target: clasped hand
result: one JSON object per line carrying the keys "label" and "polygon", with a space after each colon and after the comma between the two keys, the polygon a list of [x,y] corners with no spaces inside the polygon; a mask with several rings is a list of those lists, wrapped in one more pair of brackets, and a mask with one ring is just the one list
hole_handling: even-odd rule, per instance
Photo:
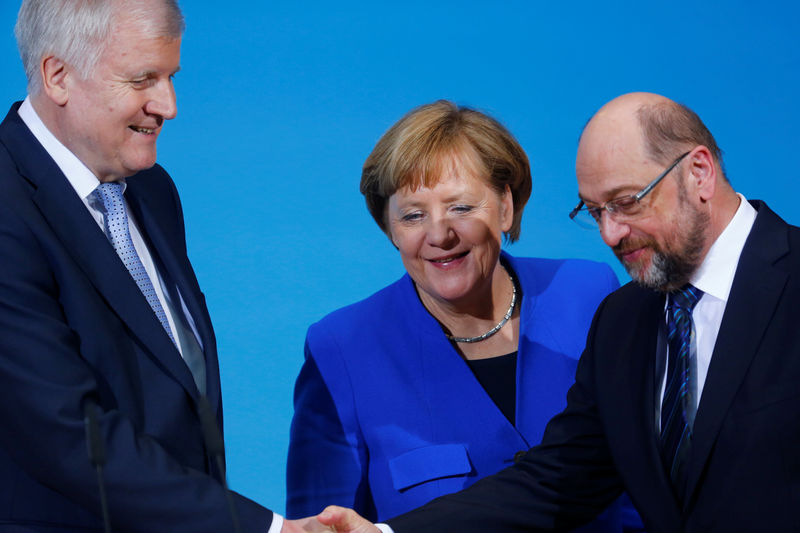
{"label": "clasped hand", "polygon": [[322,533],[334,531],[338,533],[381,533],[378,528],[351,509],[335,506],[329,506],[316,516],[295,520],[286,520],[280,533]]}

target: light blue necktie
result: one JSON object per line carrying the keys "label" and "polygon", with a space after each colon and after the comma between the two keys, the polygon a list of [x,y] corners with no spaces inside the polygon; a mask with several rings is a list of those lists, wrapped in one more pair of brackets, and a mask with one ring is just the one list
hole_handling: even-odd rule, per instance
{"label": "light blue necktie", "polygon": [[692,333],[693,327],[692,312],[704,292],[688,284],[669,295],[668,316],[668,365],[666,386],[661,411],[661,452],[664,465],[671,479],[679,499],[683,498],[686,480],[686,469],[692,437],[693,426],[697,405],[695,394],[695,374],[693,362],[694,356],[692,342]]}
{"label": "light blue necktie", "polygon": [[131,238],[122,190],[122,184],[117,182],[102,183],[96,188],[94,193],[104,206],[105,212],[105,232],[118,255],[134,280],[166,332],[170,339],[176,343],[165,312],[158,298],[152,282],[145,269],[136,251]]}

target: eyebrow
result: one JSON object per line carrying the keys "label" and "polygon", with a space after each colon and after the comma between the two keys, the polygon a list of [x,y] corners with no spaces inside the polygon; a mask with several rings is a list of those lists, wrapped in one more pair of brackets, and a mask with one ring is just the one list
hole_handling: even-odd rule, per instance
{"label": "eyebrow", "polygon": [[[152,77],[158,74],[160,72],[156,69],[146,69],[134,74],[129,78],[134,79],[144,77]],[[170,73],[170,76],[174,76],[176,74],[182,69],[179,65],[175,70]]]}
{"label": "eyebrow", "polygon": [[[482,201],[466,193],[449,196],[443,199],[441,203],[446,204],[461,203],[478,204]],[[398,200],[396,205],[400,208],[408,208],[412,207],[414,208],[422,206],[425,202],[424,201],[410,200],[406,201]]]}

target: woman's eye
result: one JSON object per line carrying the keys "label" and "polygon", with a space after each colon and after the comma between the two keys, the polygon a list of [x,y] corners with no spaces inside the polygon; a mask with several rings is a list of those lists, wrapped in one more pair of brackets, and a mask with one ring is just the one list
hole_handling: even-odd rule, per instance
{"label": "woman's eye", "polygon": [[418,220],[422,218],[422,214],[418,212],[411,212],[413,213],[408,213],[402,216],[401,219],[404,222],[413,222]]}
{"label": "woman's eye", "polygon": [[458,206],[453,206],[453,210],[458,213],[467,213],[473,210],[472,206],[466,205],[456,205]]}

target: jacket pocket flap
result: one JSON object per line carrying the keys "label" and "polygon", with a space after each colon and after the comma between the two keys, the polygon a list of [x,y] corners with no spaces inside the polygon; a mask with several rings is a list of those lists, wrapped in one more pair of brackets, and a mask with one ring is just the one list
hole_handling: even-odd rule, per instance
{"label": "jacket pocket flap", "polygon": [[472,469],[466,448],[463,444],[442,444],[418,448],[395,457],[388,462],[394,488],[399,491],[424,482],[440,478],[468,474]]}

